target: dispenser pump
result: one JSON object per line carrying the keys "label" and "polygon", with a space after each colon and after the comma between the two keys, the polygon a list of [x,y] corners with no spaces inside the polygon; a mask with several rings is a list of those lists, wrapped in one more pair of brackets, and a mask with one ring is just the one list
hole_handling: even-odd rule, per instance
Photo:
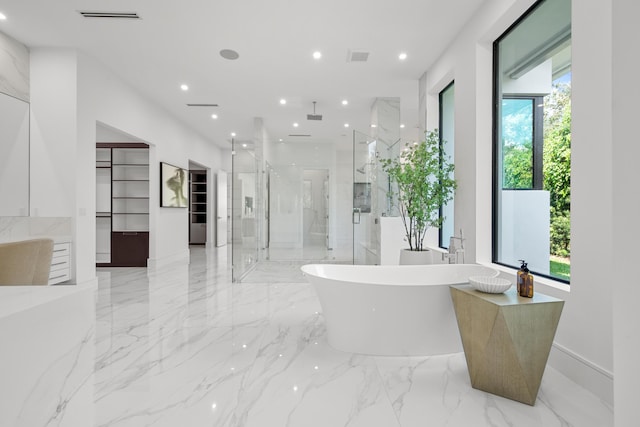
{"label": "dispenser pump", "polygon": [[524,297],[533,298],[533,277],[530,273],[525,260],[518,260],[522,263],[520,269],[517,274],[517,291],[520,296]]}

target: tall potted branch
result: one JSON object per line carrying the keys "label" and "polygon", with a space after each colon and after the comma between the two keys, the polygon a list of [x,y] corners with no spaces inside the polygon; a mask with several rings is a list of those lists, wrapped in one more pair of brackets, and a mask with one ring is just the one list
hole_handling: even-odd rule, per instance
{"label": "tall potted branch", "polygon": [[457,183],[453,177],[454,166],[441,150],[438,130],[425,132],[425,139],[420,142],[406,144],[404,149],[398,157],[394,158],[381,160],[382,169],[388,174],[392,184],[391,196],[397,197],[398,208],[404,227],[406,238],[409,245],[409,251],[424,251],[424,238],[429,227],[441,228],[444,217],[440,217],[440,208],[453,198]]}

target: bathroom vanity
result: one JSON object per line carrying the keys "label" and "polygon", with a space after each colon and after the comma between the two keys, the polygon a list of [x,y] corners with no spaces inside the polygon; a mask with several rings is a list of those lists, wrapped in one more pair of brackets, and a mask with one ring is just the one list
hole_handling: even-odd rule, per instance
{"label": "bathroom vanity", "polygon": [[514,286],[504,293],[496,294],[484,293],[476,290],[470,285],[451,285],[450,291],[462,341],[472,387],[481,390],[534,406],[564,302],[562,300],[538,293],[532,298],[519,297]]}
{"label": "bathroom vanity", "polygon": [[0,217],[0,243],[34,239],[37,238],[51,238],[54,242],[54,247],[48,285],[53,285],[68,282],[73,279],[72,268],[72,250],[71,225],[71,218],[65,217]]}

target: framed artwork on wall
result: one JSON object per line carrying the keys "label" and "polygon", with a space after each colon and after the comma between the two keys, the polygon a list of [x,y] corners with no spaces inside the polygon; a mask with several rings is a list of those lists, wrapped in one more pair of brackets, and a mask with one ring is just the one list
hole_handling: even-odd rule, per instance
{"label": "framed artwork on wall", "polygon": [[165,207],[188,208],[188,170],[177,167],[167,163],[161,162],[160,165],[160,206]]}

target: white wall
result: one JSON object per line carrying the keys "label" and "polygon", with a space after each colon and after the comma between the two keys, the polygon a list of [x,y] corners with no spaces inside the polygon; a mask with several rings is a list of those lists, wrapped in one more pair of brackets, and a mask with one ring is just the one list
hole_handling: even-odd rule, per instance
{"label": "white wall", "polygon": [[[612,152],[613,174],[612,189],[613,199],[611,224],[613,260],[610,279],[600,285],[613,288],[614,363],[615,373],[614,401],[616,426],[630,426],[637,423],[638,389],[640,382],[640,370],[637,365],[640,352],[640,311],[637,306],[640,296],[640,287],[632,272],[638,261],[638,244],[640,236],[638,185],[640,181],[640,168],[636,165],[640,155],[637,120],[639,113],[640,86],[628,83],[637,81],[637,51],[637,18],[640,14],[640,3],[627,0],[612,0],[612,24],[611,25],[613,38],[612,67],[613,110],[612,115]],[[597,141],[598,146],[604,141]]]}
{"label": "white wall", "polygon": [[77,96],[77,56],[75,51],[70,49],[42,49],[36,48],[31,50],[31,110],[30,133],[30,212],[31,216],[75,217],[76,205],[76,183],[79,177],[78,170],[82,167],[77,160]]}
{"label": "white wall", "polygon": [[[573,83],[572,234],[572,276],[570,293],[564,286],[548,286],[537,281],[537,290],[566,300],[565,306],[550,359],[550,363],[577,382],[608,401],[612,401],[613,380],[611,258],[602,254],[612,254],[613,217],[611,210],[612,179],[611,142],[611,0],[601,2],[573,2]],[[465,27],[456,40],[427,73],[427,129],[437,127],[437,94],[454,78],[456,83],[455,148],[456,177],[459,185],[456,195],[455,230],[463,228],[467,238],[466,261],[491,262],[492,100],[492,43],[532,4],[533,0],[498,0],[487,2]],[[515,273],[514,269],[506,275],[511,278]]]}
{"label": "white wall", "polygon": [[188,258],[188,244],[187,209],[160,209],[158,195],[159,162],[164,161],[186,168],[190,159],[214,170],[221,168],[221,153],[217,147],[175,119],[166,111],[148,100],[91,57],[71,49],[35,48],[31,53],[32,152],[32,215],[49,216],[71,216],[75,221],[74,246],[76,282],[95,279],[95,158],[96,124],[100,122],[134,136],[150,144],[150,186],[152,190],[150,200],[150,266]]}

